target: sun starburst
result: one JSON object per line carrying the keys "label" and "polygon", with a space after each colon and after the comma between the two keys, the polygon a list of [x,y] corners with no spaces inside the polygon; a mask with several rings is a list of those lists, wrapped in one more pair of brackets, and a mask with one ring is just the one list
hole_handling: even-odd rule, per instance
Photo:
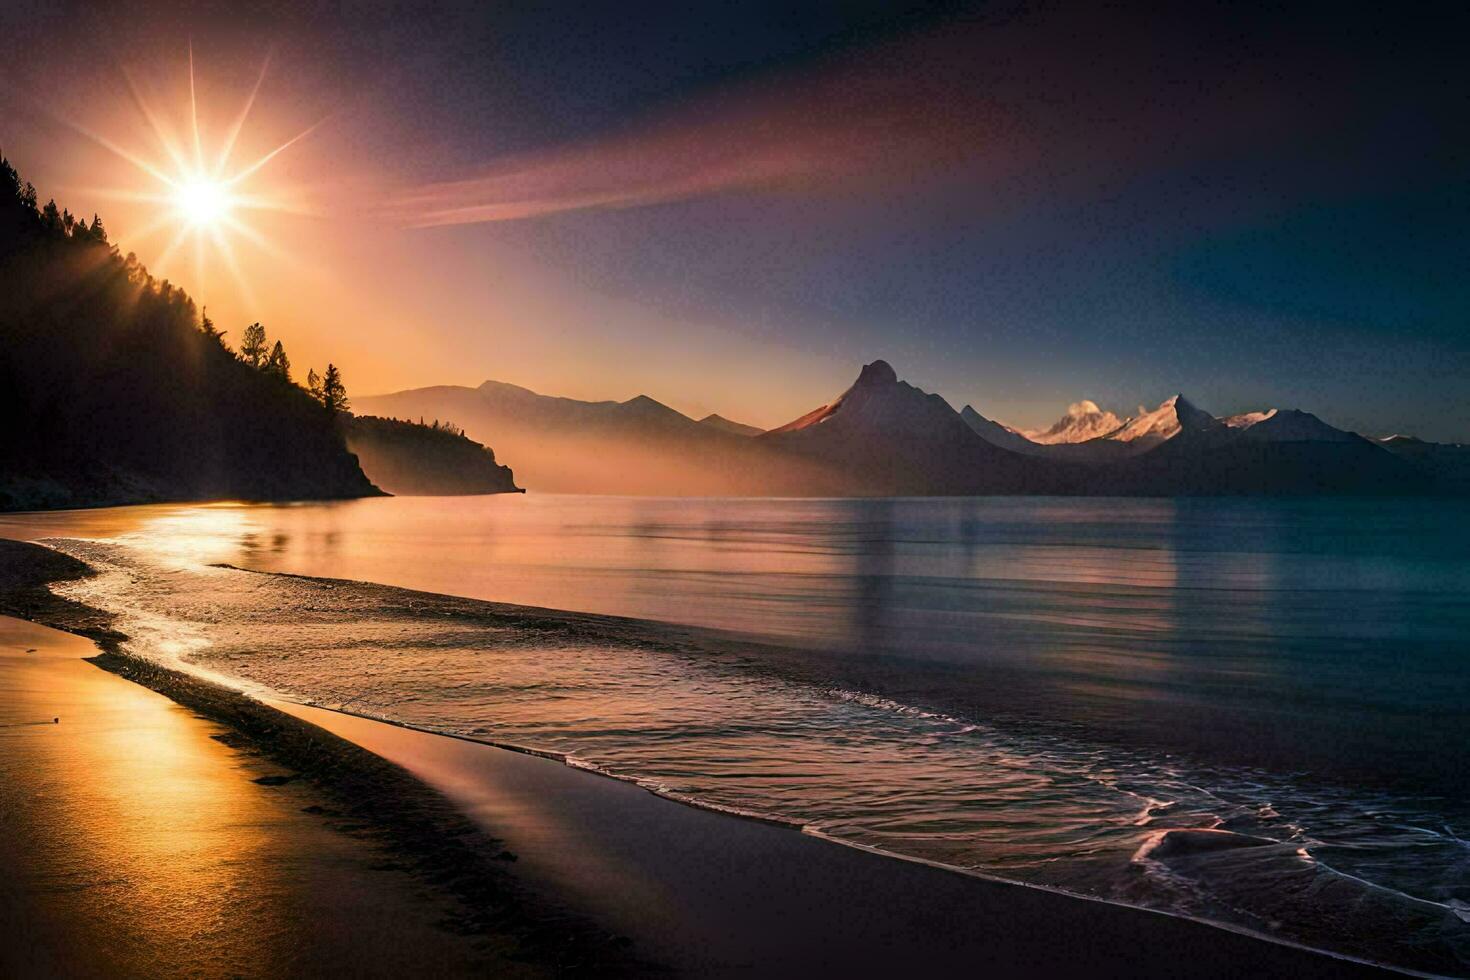
{"label": "sun starburst", "polygon": [[173,231],[149,263],[156,273],[166,276],[181,250],[192,245],[197,284],[203,288],[206,255],[217,256],[247,300],[251,293],[235,251],[242,241],[275,256],[281,252],[246,216],[249,212],[302,213],[305,209],[268,183],[265,170],[279,155],[310,134],[317,126],[309,127],[245,164],[232,167],[232,159],[266,77],[270,59],[266,58],[239,112],[213,149],[206,149],[206,134],[201,128],[192,44],[188,60],[187,132],[182,140],[163,112],[146,99],[130,72],[122,70],[133,104],[144,120],[161,156],[133,151],[118,141],[69,120],[66,124],[128,163],[150,181],[144,188],[96,187],[99,194],[158,206],[152,219],[128,235],[141,243]]}

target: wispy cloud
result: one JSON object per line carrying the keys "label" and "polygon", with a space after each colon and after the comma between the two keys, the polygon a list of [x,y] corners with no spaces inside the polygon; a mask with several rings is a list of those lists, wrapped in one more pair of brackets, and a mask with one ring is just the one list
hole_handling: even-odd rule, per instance
{"label": "wispy cloud", "polygon": [[466,178],[412,187],[388,197],[388,216],[410,227],[518,220],[574,210],[643,206],[751,188],[819,185],[882,178],[984,155],[1010,155],[999,141],[1005,130],[1000,113],[976,98],[957,93],[944,77],[949,66],[934,57],[934,44],[908,39],[800,72],[783,72],[693,98],[676,111],[639,121],[614,134],[498,159]]}

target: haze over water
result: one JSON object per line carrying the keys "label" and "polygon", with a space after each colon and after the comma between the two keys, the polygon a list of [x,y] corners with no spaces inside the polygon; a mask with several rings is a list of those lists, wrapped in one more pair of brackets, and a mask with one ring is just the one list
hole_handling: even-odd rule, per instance
{"label": "haze over water", "polygon": [[[0,517],[0,533],[47,538],[105,572],[65,591],[118,613],[139,654],[180,661],[282,694],[436,729],[570,753],[575,762],[639,780],[661,792],[802,824],[822,833],[961,867],[1224,921],[1287,938],[1448,973],[1470,967],[1470,805],[1465,796],[1470,678],[1470,514],[1463,503],[1412,501],[945,499],[901,500],[703,500],[537,496],[374,500],[311,506],[171,506]],[[531,630],[478,624],[428,596],[393,609],[354,591],[212,567],[216,563],[732,631],[750,640],[702,647],[650,625],[643,640],[546,644]]]}

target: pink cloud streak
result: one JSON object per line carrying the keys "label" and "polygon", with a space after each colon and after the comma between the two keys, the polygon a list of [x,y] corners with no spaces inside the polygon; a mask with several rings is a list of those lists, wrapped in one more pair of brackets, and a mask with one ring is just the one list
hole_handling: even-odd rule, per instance
{"label": "pink cloud streak", "polygon": [[1014,148],[1000,142],[1007,128],[999,111],[973,98],[956,98],[945,77],[954,60],[934,57],[932,38],[892,44],[832,62],[805,75],[784,74],[706,94],[677,111],[644,121],[616,134],[496,160],[471,177],[416,186],[390,197],[386,211],[396,221],[415,227],[516,220],[583,209],[634,207],[757,188],[841,186],[988,157],[1014,157]]}

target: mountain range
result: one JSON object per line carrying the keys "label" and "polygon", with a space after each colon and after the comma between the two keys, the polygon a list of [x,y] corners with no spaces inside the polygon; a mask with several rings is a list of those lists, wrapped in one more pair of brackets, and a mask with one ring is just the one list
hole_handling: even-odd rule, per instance
{"label": "mountain range", "polygon": [[1089,401],[1075,402],[1054,426],[1028,433],[985,417],[970,404],[957,412],[944,399],[900,380],[892,366],[881,360],[865,365],[850,389],[786,424],[764,431],[714,415],[696,421],[645,395],[622,401],[589,402],[546,395],[490,380],[477,388],[440,386],[356,399],[360,408],[381,416],[414,419],[449,419],[514,463],[522,479],[533,491],[684,495],[817,495],[1104,494],[1164,496],[1219,494],[1383,494],[1455,492],[1465,489],[1466,452],[1417,440],[1375,441],[1332,426],[1304,410],[1274,409],[1218,418],[1179,395],[1123,419]]}
{"label": "mountain range", "polygon": [[419,421],[449,420],[462,427],[468,436],[493,448],[498,458],[510,462],[528,489],[543,492],[667,495],[843,494],[847,483],[816,461],[791,458],[757,443],[758,429],[712,415],[697,421],[645,395],[622,401],[586,401],[547,395],[500,381],[487,381],[478,387],[438,386],[354,399],[356,408],[368,414]]}

